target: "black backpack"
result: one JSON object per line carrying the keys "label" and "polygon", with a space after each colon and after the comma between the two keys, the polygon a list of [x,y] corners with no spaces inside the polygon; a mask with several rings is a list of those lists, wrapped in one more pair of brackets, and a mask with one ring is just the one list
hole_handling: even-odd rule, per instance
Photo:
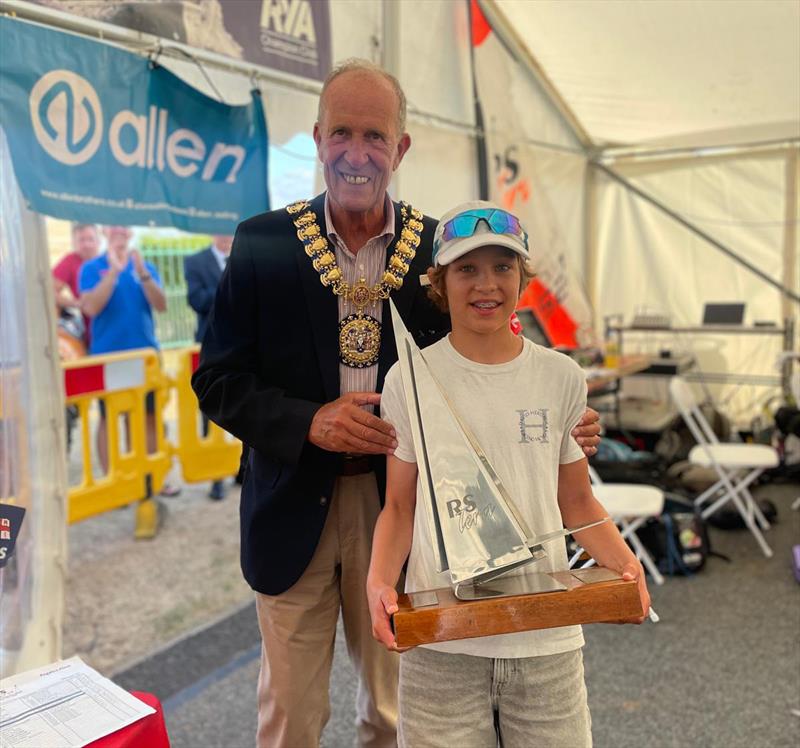
{"label": "black backpack", "polygon": [[650,519],[636,532],[641,541],[653,558],[660,571],[667,575],[691,575],[702,570],[709,555],[722,556],[711,551],[706,523],[690,501],[674,493],[666,493],[663,512],[659,517]]}

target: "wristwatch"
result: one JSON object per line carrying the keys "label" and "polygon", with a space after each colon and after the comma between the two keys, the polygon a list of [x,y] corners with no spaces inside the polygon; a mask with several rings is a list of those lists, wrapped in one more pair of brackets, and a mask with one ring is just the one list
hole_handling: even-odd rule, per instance
{"label": "wristwatch", "polygon": [[149,280],[151,280],[152,276],[152,275],[148,273],[143,275],[138,275],[138,277],[139,281],[143,283]]}

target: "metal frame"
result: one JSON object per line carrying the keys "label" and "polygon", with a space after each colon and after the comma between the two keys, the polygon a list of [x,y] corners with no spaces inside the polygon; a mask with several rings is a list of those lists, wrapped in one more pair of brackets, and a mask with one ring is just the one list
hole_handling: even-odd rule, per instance
{"label": "metal frame", "polygon": [[[720,443],[701,411],[687,383],[681,377],[674,377],[670,384],[670,393],[690,431],[710,462],[720,479],[695,499],[693,504],[699,509],[709,500],[716,499],[701,511],[701,517],[705,519],[731,500],[766,557],[771,557],[773,552],[763,535],[762,530],[768,530],[770,525],[750,493],[749,487],[764,471],[763,467],[730,467],[721,463],[717,458],[712,447]],[[753,445],[734,445],[746,448]]]}
{"label": "metal frame", "polygon": [[[637,557],[645,567],[657,585],[663,585],[664,578],[651,555],[641,542],[636,532],[652,515],[640,515],[633,519],[631,515],[623,516],[616,516],[612,514],[612,519],[619,527],[622,538],[630,542]],[[597,472],[589,465],[590,478],[593,485],[605,485]],[[584,547],[580,546],[569,560],[569,568],[572,568],[584,551]],[[596,564],[595,559],[591,559],[580,568],[588,568]]]}

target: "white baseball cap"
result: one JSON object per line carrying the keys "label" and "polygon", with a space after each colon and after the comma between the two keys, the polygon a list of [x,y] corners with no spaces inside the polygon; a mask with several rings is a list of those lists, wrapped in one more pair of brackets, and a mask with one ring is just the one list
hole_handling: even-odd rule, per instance
{"label": "white baseball cap", "polygon": [[530,259],[527,234],[516,216],[488,201],[471,201],[460,204],[446,213],[438,223],[434,236],[433,262],[435,266],[447,265],[472,250],[484,246],[501,246],[510,249],[526,260]]}

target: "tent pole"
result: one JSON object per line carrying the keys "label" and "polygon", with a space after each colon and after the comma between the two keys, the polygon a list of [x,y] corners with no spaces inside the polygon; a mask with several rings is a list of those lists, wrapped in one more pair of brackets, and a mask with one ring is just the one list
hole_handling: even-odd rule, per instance
{"label": "tent pole", "polygon": [[596,329],[595,311],[598,307],[597,292],[597,278],[598,272],[596,256],[597,240],[597,184],[596,173],[592,162],[587,160],[584,179],[584,254],[583,271],[593,317],[592,324]]}
{"label": "tent pole", "polygon": [[713,146],[684,146],[666,147],[651,149],[641,146],[608,147],[599,152],[598,158],[608,164],[622,161],[629,162],[642,162],[662,160],[675,160],[683,158],[701,158],[705,159],[714,158],[720,158],[757,153],[768,153],[772,151],[782,151],[788,147],[800,147],[800,138],[781,138],[771,140],[735,143]]}
{"label": "tent pole", "polygon": [[[797,226],[800,219],[800,205],[798,205],[798,185],[800,169],[800,161],[798,157],[798,149],[791,149],[786,153],[785,204],[785,213],[783,282],[786,288],[798,290],[798,271],[797,244],[798,240],[797,231]],[[791,317],[792,312],[788,297],[784,296],[782,300],[782,316],[784,320]]]}
{"label": "tent pole", "polygon": [[[382,24],[380,58],[381,67],[399,79],[400,75],[401,60],[399,32],[401,22],[402,4],[389,0],[382,0]],[[392,193],[396,196],[401,193],[399,170],[395,170],[391,182]]]}
{"label": "tent pole", "polygon": [[[475,139],[478,183],[478,197],[482,200],[489,200],[490,196],[488,168],[489,168],[489,156],[487,150],[482,104],[478,92],[477,77],[475,61],[475,45],[470,43],[470,60],[473,98],[476,127]],[[468,17],[470,30],[474,29],[473,7],[472,3],[468,3]]]}
{"label": "tent pole", "polygon": [[625,187],[639,197],[652,205],[681,225],[713,246],[731,259],[781,292],[787,300],[800,304],[800,295],[762,271],[743,257],[702,230],[652,196],[642,190],[620,175],[603,164],[595,161],[594,166],[612,179]]}

